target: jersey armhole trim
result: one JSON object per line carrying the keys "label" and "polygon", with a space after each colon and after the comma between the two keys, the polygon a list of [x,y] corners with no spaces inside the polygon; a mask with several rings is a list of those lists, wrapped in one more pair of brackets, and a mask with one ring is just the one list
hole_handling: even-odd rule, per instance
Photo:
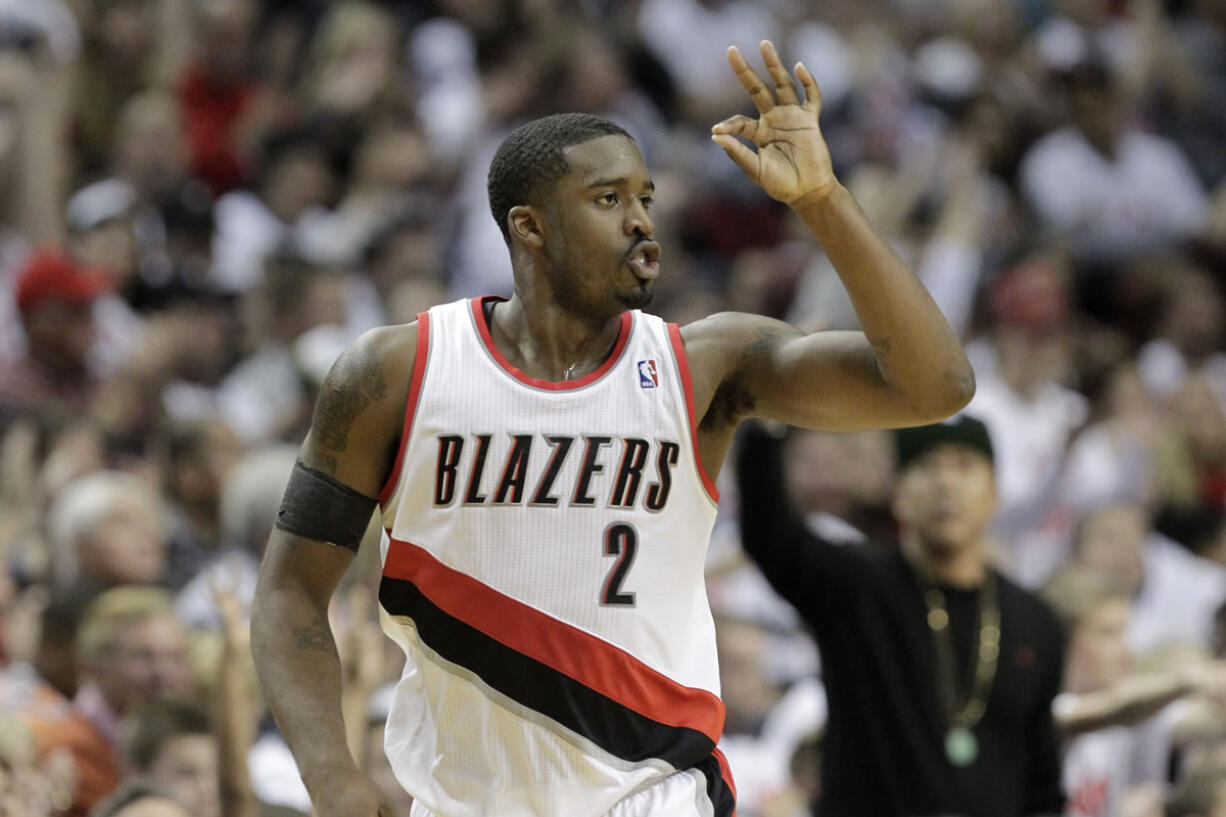
{"label": "jersey armhole trim", "polygon": [[380,506],[385,505],[392,496],[399,481],[404,458],[410,438],[417,406],[420,400],[421,388],[428,360],[430,332],[428,312],[420,312],[418,316],[417,342],[413,370],[398,450],[393,466],[378,496]]}
{"label": "jersey armhole trim", "polygon": [[694,460],[703,485],[709,497],[714,503],[718,504],[720,495],[718,489],[708,473],[702,461],[699,446],[692,382],[688,360],[678,326],[674,323],[668,323],[667,328],[674,357],[681,380],[690,430]]}

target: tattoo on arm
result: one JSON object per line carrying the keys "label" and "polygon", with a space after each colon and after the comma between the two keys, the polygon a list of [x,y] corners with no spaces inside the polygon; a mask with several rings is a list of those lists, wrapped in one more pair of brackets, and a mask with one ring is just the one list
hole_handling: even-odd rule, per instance
{"label": "tattoo on arm", "polygon": [[[324,447],[336,452],[343,452],[347,446],[349,431],[355,419],[373,403],[384,398],[387,393],[387,385],[380,362],[369,351],[351,349],[340,358],[319,399],[314,420],[314,430]],[[336,461],[332,457],[333,469]]]}
{"label": "tattoo on arm", "polygon": [[332,634],[326,623],[318,621],[309,626],[295,628],[292,632],[296,649],[304,651],[315,651],[332,653],[336,650]]}
{"label": "tattoo on arm", "polygon": [[868,340],[875,355],[878,359],[889,356],[892,352],[893,346],[893,340],[887,337],[880,337],[874,338],[870,337]]}
{"label": "tattoo on arm", "polygon": [[771,326],[767,327],[758,327],[755,339],[747,345],[741,354],[738,366],[738,372],[748,369],[760,363],[769,356],[780,339],[786,337],[796,337],[802,335],[800,331],[788,326],[782,327]]}
{"label": "tattoo on arm", "polygon": [[767,326],[757,328],[755,337],[741,352],[733,377],[718,388],[700,425],[703,430],[712,430],[734,425],[754,410],[756,401],[752,391],[743,384],[745,375],[757,369],[769,357],[780,340],[784,338],[802,336],[801,331],[789,326]]}

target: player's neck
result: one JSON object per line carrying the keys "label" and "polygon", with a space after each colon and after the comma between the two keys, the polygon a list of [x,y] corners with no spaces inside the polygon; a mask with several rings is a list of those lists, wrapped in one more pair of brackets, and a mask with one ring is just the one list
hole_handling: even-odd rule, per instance
{"label": "player's neck", "polygon": [[511,300],[497,305],[491,318],[491,335],[500,352],[512,363],[530,377],[538,377],[554,382],[577,379],[597,368],[603,363],[619,334],[621,317],[595,318],[570,311],[550,300],[527,297],[517,288]]}

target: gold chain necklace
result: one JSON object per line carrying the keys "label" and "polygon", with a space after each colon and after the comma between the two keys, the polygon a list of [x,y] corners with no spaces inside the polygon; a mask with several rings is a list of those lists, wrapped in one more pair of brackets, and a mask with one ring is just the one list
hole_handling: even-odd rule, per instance
{"label": "gold chain necklace", "polygon": [[579,364],[576,362],[569,366],[565,371],[564,369],[562,380],[566,381],[570,380],[574,371]]}
{"label": "gold chain necklace", "polygon": [[927,623],[933,634],[937,661],[938,689],[947,724],[945,743],[946,756],[953,765],[963,767],[973,764],[978,755],[978,742],[972,730],[984,715],[997,669],[1000,649],[1000,611],[996,598],[996,583],[991,572],[987,570],[979,598],[979,632],[973,660],[968,662],[970,677],[965,685],[959,683],[949,616],[943,592],[933,584],[925,583],[924,598],[928,610]]}

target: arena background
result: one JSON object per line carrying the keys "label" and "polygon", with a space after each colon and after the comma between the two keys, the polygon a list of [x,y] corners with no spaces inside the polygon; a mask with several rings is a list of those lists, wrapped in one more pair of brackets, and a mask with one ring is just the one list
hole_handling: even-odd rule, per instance
{"label": "arena background", "polygon": [[[0,616],[0,796],[5,814],[84,814],[118,785],[152,775],[198,817],[308,813],[310,804],[253,684],[245,624],[261,548],[323,374],[347,342],[377,324],[406,322],[434,303],[511,289],[509,257],[486,204],[485,173],[496,144],[518,121],[563,110],[601,113],[634,133],[653,173],[664,271],[652,311],[679,323],[727,309],[779,316],[808,329],[856,326],[836,273],[790,212],[754,188],[708,137],[711,124],[750,107],[723,56],[730,43],[751,55],[771,37],[788,63],[803,59],[824,90],[821,124],[841,179],[927,285],[967,344],[980,386],[970,408],[994,433],[1000,504],[992,561],[1022,585],[1039,590],[1076,560],[1132,593],[1127,677],[1194,667],[1221,676],[1226,565],[1226,2],[1222,0],[482,0],[380,3],[306,0],[0,0]],[[796,817],[813,796],[824,706],[817,655],[807,634],[740,553],[730,466],[708,567],[729,720],[724,746],[739,786],[741,817]],[[893,453],[887,433],[803,434],[790,439],[785,490],[828,539],[889,539]],[[397,656],[378,631],[372,600],[378,548],[366,547],[333,617],[344,657],[353,751],[390,794],[395,792],[378,739]],[[1187,800],[1188,780],[1226,781],[1220,682],[1206,685],[1210,728],[1185,744],[1138,739],[1159,773],[1120,777],[1130,814],[1152,817]],[[1074,791],[1070,814],[1099,813]]]}

